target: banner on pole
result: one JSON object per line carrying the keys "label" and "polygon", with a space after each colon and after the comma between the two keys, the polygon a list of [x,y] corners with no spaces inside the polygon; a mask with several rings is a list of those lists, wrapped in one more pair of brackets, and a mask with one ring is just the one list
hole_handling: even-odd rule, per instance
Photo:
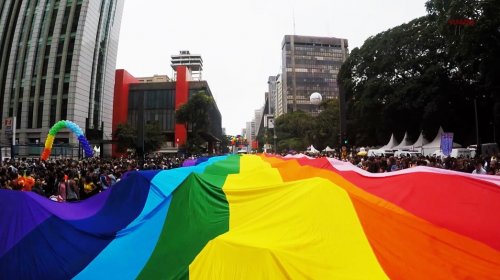
{"label": "banner on pole", "polygon": [[443,133],[441,137],[441,145],[440,143],[442,153],[446,156],[449,156],[451,153],[453,146],[453,133]]}

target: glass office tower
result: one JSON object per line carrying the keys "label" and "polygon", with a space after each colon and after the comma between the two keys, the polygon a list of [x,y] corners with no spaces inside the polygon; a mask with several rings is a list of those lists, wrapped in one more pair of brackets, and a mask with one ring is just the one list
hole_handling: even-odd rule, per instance
{"label": "glass office tower", "polygon": [[[2,103],[0,110],[2,121],[10,117],[17,117],[17,138],[21,144],[39,143],[43,142],[51,126],[58,121],[66,119],[73,121],[86,131],[91,141],[111,140],[112,115],[115,69],[119,33],[124,0],[0,0],[0,99]],[[67,131],[58,134],[55,143],[77,144],[77,140]],[[8,143],[10,137],[0,125],[0,143]]]}
{"label": "glass office tower", "polygon": [[309,98],[312,93],[319,92],[325,100],[339,97],[339,92],[337,82],[338,71],[348,55],[348,43],[347,39],[343,39],[330,37],[316,37],[308,36],[286,35],[283,40],[282,45],[282,99],[285,100],[287,105],[281,113],[291,112],[295,109],[310,112],[317,110],[317,106],[310,103]]}

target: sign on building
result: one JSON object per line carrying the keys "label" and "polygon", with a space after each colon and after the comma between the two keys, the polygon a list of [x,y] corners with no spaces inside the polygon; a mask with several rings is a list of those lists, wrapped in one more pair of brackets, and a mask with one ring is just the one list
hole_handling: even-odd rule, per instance
{"label": "sign on building", "polygon": [[12,129],[14,124],[13,123],[13,118],[11,117],[4,119],[4,123],[3,126],[6,132],[8,133],[12,133]]}

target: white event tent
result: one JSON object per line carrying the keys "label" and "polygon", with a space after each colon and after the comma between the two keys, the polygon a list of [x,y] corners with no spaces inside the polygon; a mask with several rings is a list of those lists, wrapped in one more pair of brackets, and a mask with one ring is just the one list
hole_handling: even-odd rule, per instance
{"label": "white event tent", "polygon": [[400,144],[392,148],[394,150],[406,150],[411,149],[412,144],[413,143],[409,141],[408,134],[406,131],[403,139]]}
{"label": "white event tent", "polygon": [[311,153],[315,153],[315,154],[320,152],[320,151],[316,149],[312,144],[309,148],[308,146],[307,152]]}
{"label": "white event tent", "polygon": [[384,146],[379,149],[382,150],[390,150],[399,145],[399,144],[396,140],[394,136],[394,134],[392,134],[390,139],[388,143]]}
{"label": "white event tent", "polygon": [[334,149],[333,149],[328,146],[322,151],[325,152],[333,152],[336,150]]}
{"label": "white event tent", "polygon": [[430,142],[424,137],[423,132],[423,130],[420,134],[419,138],[413,143],[411,148],[416,151],[422,152],[422,150],[423,146],[424,146]]}

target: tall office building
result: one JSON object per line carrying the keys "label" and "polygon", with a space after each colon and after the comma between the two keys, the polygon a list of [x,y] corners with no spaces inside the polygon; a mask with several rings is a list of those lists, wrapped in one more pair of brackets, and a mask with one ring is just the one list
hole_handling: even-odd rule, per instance
{"label": "tall office building", "polygon": [[255,120],[253,120],[249,122],[246,122],[246,134],[245,136],[249,144],[250,144],[257,139],[256,138],[255,127],[256,127]]}
{"label": "tall office building", "polygon": [[287,108],[286,100],[286,96],[284,96],[283,91],[283,86],[282,77],[279,73],[276,77],[276,107],[275,116],[276,118],[286,113],[286,106]]}
{"label": "tall office building", "polygon": [[253,118],[254,126],[255,126],[252,132],[255,137],[257,137],[259,134],[260,124],[262,120],[263,116],[264,108],[260,108],[262,109],[256,109],[254,112],[254,120]]}
{"label": "tall office building", "polygon": [[330,37],[318,37],[306,36],[286,35],[283,40],[282,45],[282,89],[283,99],[286,99],[286,107],[283,113],[299,110],[310,112],[317,111],[317,106],[310,103],[309,98],[312,93],[319,92],[325,100],[336,98],[339,96],[337,81],[338,72],[342,64],[346,59],[348,55],[348,43],[347,39],[343,39]]}
{"label": "tall office building", "polygon": [[273,115],[276,113],[277,103],[277,76],[269,76],[268,81],[268,90],[269,98],[268,109],[268,113]]}
{"label": "tall office building", "polygon": [[[84,130],[91,141],[111,140],[112,115],[115,69],[119,33],[124,0],[0,0],[0,99],[2,103],[0,110],[2,121],[10,117],[17,117],[17,136],[20,143],[39,143],[43,142],[51,126],[57,121],[66,119],[75,122]],[[57,134],[55,143],[64,143],[75,144],[79,142],[67,130]],[[10,137],[0,125],[0,139],[2,143],[8,142]]]}

